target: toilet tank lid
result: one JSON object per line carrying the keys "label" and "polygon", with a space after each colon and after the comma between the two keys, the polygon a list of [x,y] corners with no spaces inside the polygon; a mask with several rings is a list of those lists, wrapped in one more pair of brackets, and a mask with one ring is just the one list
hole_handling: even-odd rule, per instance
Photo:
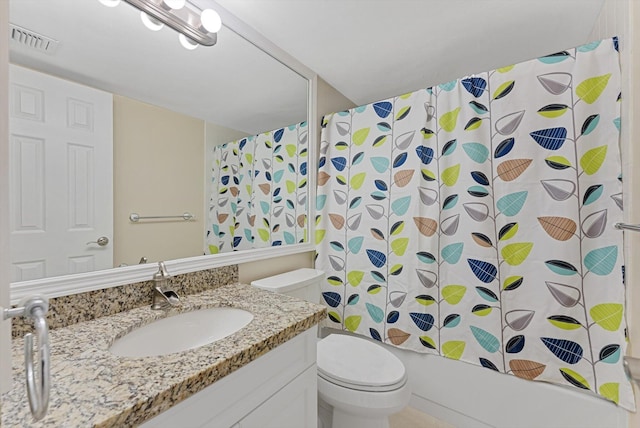
{"label": "toilet tank lid", "polygon": [[293,290],[311,285],[318,282],[323,279],[325,275],[324,271],[310,268],[303,268],[295,270],[250,282],[252,286],[273,292],[280,293],[285,293]]}

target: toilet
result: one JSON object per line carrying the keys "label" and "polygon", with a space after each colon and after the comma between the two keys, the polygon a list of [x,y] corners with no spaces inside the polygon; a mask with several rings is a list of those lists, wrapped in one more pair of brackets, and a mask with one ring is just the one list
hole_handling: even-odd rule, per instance
{"label": "toilet", "polygon": [[[408,404],[411,394],[404,365],[396,356],[382,346],[366,339],[348,335],[335,333],[319,340],[317,345],[318,393],[318,426],[322,428],[389,428],[388,416],[399,411]],[[254,281],[250,285],[269,291],[285,294],[312,302],[318,303],[320,294],[320,285],[325,276],[323,271],[308,268],[305,268]]]}

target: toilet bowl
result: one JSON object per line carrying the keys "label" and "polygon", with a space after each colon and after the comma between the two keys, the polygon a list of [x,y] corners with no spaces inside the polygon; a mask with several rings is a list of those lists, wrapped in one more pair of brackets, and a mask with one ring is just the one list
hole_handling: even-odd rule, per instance
{"label": "toilet bowl", "polygon": [[[380,345],[366,339],[348,335],[335,333],[319,340],[317,345],[318,389],[318,426],[322,428],[389,428],[388,416],[399,411],[408,404],[411,394],[404,365],[397,357]],[[305,268],[251,282],[253,286],[270,291],[294,296],[313,302],[317,302],[320,294],[320,284],[324,277],[324,272],[314,269]]]}
{"label": "toilet bowl", "polygon": [[399,411],[408,404],[411,392],[407,384],[407,375],[403,363],[393,354],[381,346],[361,338],[339,334],[332,334],[318,342],[317,360],[318,372],[318,398],[332,407],[332,428],[389,428],[388,416]]}

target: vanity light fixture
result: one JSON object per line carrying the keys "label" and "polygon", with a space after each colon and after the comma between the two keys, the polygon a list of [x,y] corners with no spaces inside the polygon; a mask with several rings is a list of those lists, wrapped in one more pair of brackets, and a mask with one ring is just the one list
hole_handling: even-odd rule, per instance
{"label": "vanity light fixture", "polygon": [[115,7],[119,5],[120,4],[120,0],[99,0],[104,6],[111,7]]}
{"label": "vanity light fixture", "polygon": [[185,5],[186,4],[186,0],[162,0],[162,4],[171,9],[176,10],[182,9]]}
{"label": "vanity light fixture", "polygon": [[154,18],[150,16],[146,13],[144,12],[140,12],[140,16],[141,20],[145,27],[152,31],[158,31],[164,27],[164,24],[155,18]]}
{"label": "vanity light fixture", "polygon": [[[141,12],[141,19],[145,26],[154,31],[159,31],[165,24],[179,33],[179,40],[182,46],[190,50],[195,49],[198,45],[211,46],[215,45],[217,41],[217,34],[222,25],[220,16],[215,10],[207,8],[202,9],[192,1],[186,0],[123,0]],[[107,7],[116,7],[121,0],[98,0]]]}
{"label": "vanity light fixture", "polygon": [[198,44],[188,38],[183,34],[179,34],[178,37],[180,43],[185,49],[190,50],[197,48]]}

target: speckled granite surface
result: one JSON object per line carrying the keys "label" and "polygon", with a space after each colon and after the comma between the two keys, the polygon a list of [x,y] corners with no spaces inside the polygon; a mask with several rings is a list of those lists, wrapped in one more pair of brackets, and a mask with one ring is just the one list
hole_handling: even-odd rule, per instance
{"label": "speckled granite surface", "polygon": [[[47,313],[47,320],[50,329],[56,329],[80,322],[91,320],[150,304],[152,281],[145,281],[136,283],[49,299],[49,309]],[[232,265],[223,267],[172,276],[169,281],[173,289],[181,296],[197,293],[228,284],[238,282],[238,265]],[[30,320],[22,317],[12,319],[12,337],[17,338],[33,330]]]}
{"label": "speckled granite surface", "polygon": [[[312,327],[326,316],[324,307],[282,295],[266,292],[243,284],[231,284],[197,294],[182,297],[182,307],[167,312],[152,311],[146,306],[51,331],[51,381],[52,385],[49,413],[41,422],[34,423],[29,412],[24,385],[23,342],[21,338],[13,340],[13,389],[2,395],[2,427],[133,427],[156,415],[302,332]],[[114,340],[137,326],[144,325],[153,320],[191,310],[217,306],[229,306],[244,309],[253,313],[254,319],[243,329],[219,341],[191,350],[160,357],[127,358],[114,356],[107,350]]]}

